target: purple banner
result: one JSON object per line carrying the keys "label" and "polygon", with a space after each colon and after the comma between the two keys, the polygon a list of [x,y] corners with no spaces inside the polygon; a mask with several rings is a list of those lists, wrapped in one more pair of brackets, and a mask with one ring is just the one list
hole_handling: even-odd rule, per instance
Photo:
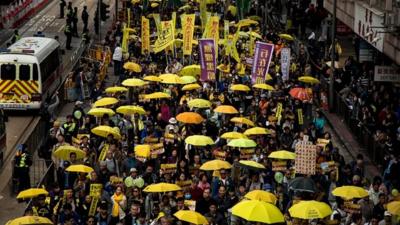
{"label": "purple banner", "polygon": [[198,42],[199,42],[200,58],[201,75],[200,80],[203,81],[211,80],[215,80],[216,74],[216,57],[215,44],[214,39],[199,39]]}
{"label": "purple banner", "polygon": [[272,58],[274,47],[274,46],[275,45],[261,42],[256,42],[256,44],[253,63],[252,68],[252,84],[264,83],[266,74],[267,74],[269,70],[269,66]]}

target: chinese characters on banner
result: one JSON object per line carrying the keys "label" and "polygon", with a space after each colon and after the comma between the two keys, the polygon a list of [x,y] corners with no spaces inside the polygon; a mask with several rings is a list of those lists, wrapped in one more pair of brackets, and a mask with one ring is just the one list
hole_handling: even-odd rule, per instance
{"label": "chinese characters on banner", "polygon": [[195,14],[185,14],[181,16],[182,25],[183,37],[183,54],[186,55],[191,55],[192,51],[192,46],[194,30],[195,20]]}
{"label": "chinese characters on banner", "polygon": [[158,38],[155,43],[153,49],[154,52],[157,53],[163,50],[172,44],[173,44],[174,40],[174,30],[173,21],[171,20],[167,21],[161,21],[161,30],[158,35]]}
{"label": "chinese characters on banner", "polygon": [[215,43],[213,39],[199,39],[200,57],[201,76],[200,79],[201,81],[214,80],[215,80],[216,74],[216,68]]}
{"label": "chinese characters on banner", "polygon": [[[217,16],[211,16],[208,20],[202,38],[209,38],[213,39],[218,45],[219,39],[219,17]],[[218,56],[218,48],[216,48],[216,56]]]}
{"label": "chinese characters on banner", "polygon": [[141,53],[144,54],[145,50],[150,51],[150,36],[149,23],[149,19],[148,19],[143,16],[142,15],[141,22],[141,44],[142,42],[141,49]]}
{"label": "chinese characters on banner", "polygon": [[285,82],[286,81],[289,79],[290,59],[290,48],[282,48],[281,51],[281,68],[282,78]]}
{"label": "chinese characters on banner", "polygon": [[253,63],[252,68],[252,84],[264,83],[266,74],[268,73],[270,62],[272,58],[274,47],[274,45],[261,42],[257,42],[255,50]]}
{"label": "chinese characters on banner", "polygon": [[298,142],[295,147],[296,158],[295,159],[295,165],[296,173],[308,175],[314,175],[316,171],[316,156],[317,158],[316,149],[316,145],[313,145],[311,141],[302,141]]}

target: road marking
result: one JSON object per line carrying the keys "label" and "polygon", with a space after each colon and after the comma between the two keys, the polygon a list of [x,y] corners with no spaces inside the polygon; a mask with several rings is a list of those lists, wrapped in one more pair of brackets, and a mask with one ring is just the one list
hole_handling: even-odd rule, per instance
{"label": "road marking", "polygon": [[58,31],[58,33],[61,33],[63,30],[65,26],[66,25],[62,25]]}

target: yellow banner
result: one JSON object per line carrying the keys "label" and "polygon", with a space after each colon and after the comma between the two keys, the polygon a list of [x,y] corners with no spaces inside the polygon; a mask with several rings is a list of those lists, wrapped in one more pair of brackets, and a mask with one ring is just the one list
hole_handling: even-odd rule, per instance
{"label": "yellow banner", "polygon": [[206,28],[203,34],[203,38],[210,38],[214,39],[216,44],[218,43],[219,39],[219,17],[217,16],[212,16],[208,21],[206,27]]}
{"label": "yellow banner", "polygon": [[89,195],[93,197],[100,197],[102,193],[102,184],[91,184],[90,187],[90,191]]}
{"label": "yellow banner", "polygon": [[186,55],[191,55],[192,51],[192,46],[194,30],[195,18],[195,14],[191,14],[187,15],[185,14],[181,16],[182,27],[183,39],[183,54]]}
{"label": "yellow banner", "polygon": [[141,39],[142,43],[141,47],[141,53],[144,54],[145,50],[150,51],[150,33],[149,19],[148,19],[143,16],[142,15],[141,26]]}
{"label": "yellow banner", "polygon": [[173,44],[174,40],[174,32],[173,21],[171,20],[167,21],[162,21],[161,24],[161,32],[159,32],[158,37],[158,38],[155,43],[153,49],[154,52],[157,53],[163,50],[172,44]]}
{"label": "yellow banner", "polygon": [[161,23],[160,14],[153,14],[153,18],[155,22],[157,30],[157,34],[158,34],[160,33],[162,29],[161,27]]}
{"label": "yellow banner", "polygon": [[162,171],[163,171],[164,174],[169,173],[175,173],[177,168],[177,165],[175,164],[161,164],[160,166]]}
{"label": "yellow banner", "polygon": [[279,102],[277,105],[277,108],[275,117],[278,118],[278,122],[280,122],[282,115],[282,110],[283,106],[282,103]]}
{"label": "yellow banner", "polygon": [[109,145],[107,144],[105,144],[101,151],[100,155],[99,156],[98,161],[104,161],[106,156],[106,154],[109,148]]}
{"label": "yellow banner", "polygon": [[123,52],[127,52],[128,50],[128,45],[129,31],[127,29],[126,25],[124,25],[123,29],[122,44],[121,49],[122,47]]}
{"label": "yellow banner", "polygon": [[228,20],[224,20],[224,39],[227,40],[228,40],[229,32],[229,22]]}
{"label": "yellow banner", "polygon": [[303,125],[304,121],[303,120],[303,114],[302,109],[297,109],[298,119],[298,121],[299,125]]}
{"label": "yellow banner", "polygon": [[200,3],[200,7],[199,5],[200,11],[200,16],[202,28],[203,29],[205,28],[207,20],[207,5],[206,0],[201,0]]}
{"label": "yellow banner", "polygon": [[91,203],[88,215],[90,216],[94,216],[96,212],[97,206],[99,199],[99,197],[93,197]]}

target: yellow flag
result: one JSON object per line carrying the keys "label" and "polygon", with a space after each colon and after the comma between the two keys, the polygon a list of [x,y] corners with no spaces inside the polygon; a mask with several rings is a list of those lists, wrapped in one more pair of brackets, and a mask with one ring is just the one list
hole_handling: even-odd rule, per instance
{"label": "yellow flag", "polygon": [[153,17],[155,21],[157,32],[158,35],[161,31],[161,23],[160,14],[153,14]]}
{"label": "yellow flag", "polygon": [[205,28],[207,20],[207,4],[206,0],[201,0],[200,3],[200,16],[202,28],[203,29]]}
{"label": "yellow flag", "polygon": [[128,45],[129,31],[127,29],[126,25],[124,25],[123,29],[122,44],[121,49],[122,47],[123,52],[127,52],[128,50]]}
{"label": "yellow flag", "polygon": [[206,27],[203,34],[203,38],[209,38],[214,39],[215,43],[215,52],[216,58],[218,55],[218,51],[219,33],[219,17],[217,16],[211,16],[208,20]]}
{"label": "yellow flag", "polygon": [[158,35],[158,38],[155,43],[153,49],[154,52],[157,53],[163,50],[167,47],[174,43],[174,32],[173,21],[171,20],[167,21],[161,21],[161,30]]}
{"label": "yellow flag", "polygon": [[149,23],[149,19],[145,18],[147,17],[142,16],[141,21],[141,45],[141,53],[144,54],[145,50],[150,51],[150,36]]}
{"label": "yellow flag", "polygon": [[183,41],[183,54],[186,55],[191,55],[192,51],[192,46],[194,30],[195,18],[195,14],[192,14],[186,15],[185,14],[181,16],[182,25]]}
{"label": "yellow flag", "polygon": [[224,20],[224,39],[227,40],[228,40],[229,32],[229,22],[228,20]]}

